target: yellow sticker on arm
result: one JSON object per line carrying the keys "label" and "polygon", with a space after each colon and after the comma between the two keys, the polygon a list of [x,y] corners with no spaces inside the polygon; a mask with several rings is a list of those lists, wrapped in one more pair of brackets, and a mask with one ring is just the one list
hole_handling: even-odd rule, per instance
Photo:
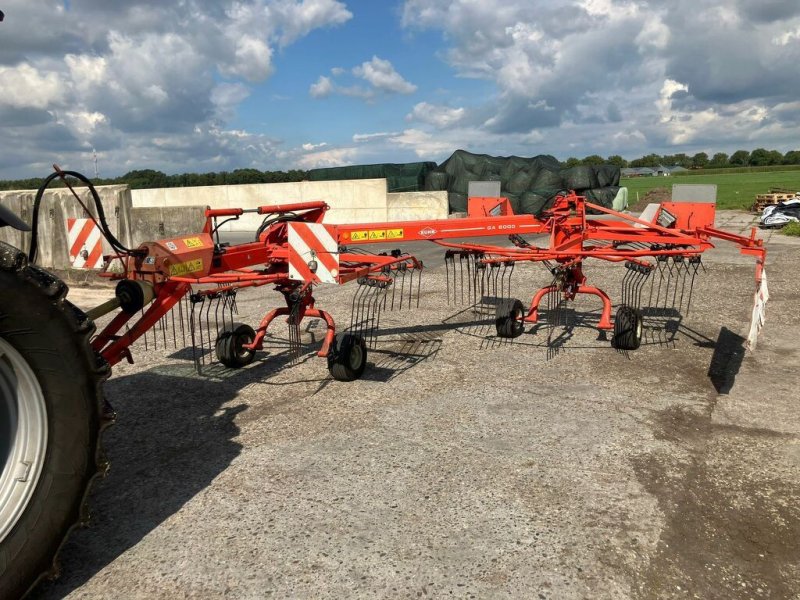
{"label": "yellow sticker on arm", "polygon": [[202,248],[204,245],[203,241],[198,237],[188,238],[183,240],[183,241],[187,248]]}

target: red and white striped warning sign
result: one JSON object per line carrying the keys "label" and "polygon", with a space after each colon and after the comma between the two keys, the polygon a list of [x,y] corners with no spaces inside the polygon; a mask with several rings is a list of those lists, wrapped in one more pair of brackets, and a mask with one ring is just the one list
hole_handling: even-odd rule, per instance
{"label": "red and white striped warning sign", "polygon": [[102,234],[93,220],[86,218],[67,218],[68,242],[70,262],[74,268],[95,269],[103,268]]}
{"label": "red and white striped warning sign", "polygon": [[338,244],[325,225],[314,223],[293,222],[288,224],[289,278],[295,280],[317,283],[338,283],[339,266]]}

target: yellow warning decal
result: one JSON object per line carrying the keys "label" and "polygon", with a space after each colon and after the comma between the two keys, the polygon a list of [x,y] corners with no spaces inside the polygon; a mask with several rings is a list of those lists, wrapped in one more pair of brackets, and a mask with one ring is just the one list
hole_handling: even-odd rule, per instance
{"label": "yellow warning decal", "polygon": [[370,230],[369,233],[369,240],[381,240],[386,239],[387,235],[387,230]]}
{"label": "yellow warning decal", "polygon": [[169,266],[169,272],[171,276],[179,276],[203,270],[204,267],[202,258],[189,261]]}
{"label": "yellow warning decal", "polygon": [[367,240],[368,238],[368,232],[366,231],[354,231],[352,232],[351,233],[351,240],[354,241],[358,241]]}
{"label": "yellow warning decal", "polygon": [[388,230],[387,231],[387,239],[402,239],[404,236],[404,230],[402,229],[390,229]]}
{"label": "yellow warning decal", "polygon": [[183,240],[183,241],[187,248],[202,248],[204,245],[202,240],[198,237],[188,238]]}

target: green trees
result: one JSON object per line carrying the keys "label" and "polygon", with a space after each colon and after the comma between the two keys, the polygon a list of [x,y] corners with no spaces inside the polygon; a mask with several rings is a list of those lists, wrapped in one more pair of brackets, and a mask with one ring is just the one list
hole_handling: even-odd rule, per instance
{"label": "green trees", "polygon": [[723,152],[719,152],[714,154],[709,163],[709,166],[715,168],[723,168],[729,166],[729,155]]}
{"label": "green trees", "polygon": [[692,157],[691,162],[693,168],[702,168],[706,167],[709,163],[709,159],[707,153],[703,152],[699,152]]}
{"label": "green trees", "polygon": [[736,166],[748,166],[750,163],[750,153],[745,150],[738,150],[732,154],[729,160],[729,164]]}

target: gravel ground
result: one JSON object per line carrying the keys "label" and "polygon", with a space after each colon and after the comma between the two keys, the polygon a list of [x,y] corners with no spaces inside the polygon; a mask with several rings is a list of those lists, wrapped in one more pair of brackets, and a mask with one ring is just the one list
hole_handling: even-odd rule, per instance
{"label": "gravel ground", "polygon": [[[91,526],[75,533],[63,550],[63,577],[38,589],[37,598],[341,598],[345,597],[708,598],[797,598],[800,592],[800,420],[797,409],[798,317],[798,241],[775,234],[769,241],[768,273],[772,298],[757,352],[745,354],[742,345],[752,304],[753,261],[725,244],[703,257],[708,271],[698,278],[691,309],[674,339],[664,331],[647,331],[642,349],[628,353],[615,352],[589,325],[598,315],[595,299],[581,299],[571,307],[565,343],[557,354],[547,350],[548,327],[531,327],[513,343],[500,343],[488,325],[472,322],[444,301],[444,268],[435,265],[425,272],[419,310],[383,313],[380,334],[364,379],[347,384],[330,379],[325,360],[314,355],[322,329],[306,329],[307,353],[290,369],[281,326],[252,366],[235,372],[211,366],[198,376],[186,351],[134,347],[135,365],[120,364],[106,387],[119,419],[104,438],[113,469],[94,494]],[[348,319],[354,286],[318,289],[318,304],[343,322]],[[242,293],[238,304],[241,320],[254,324],[279,298],[266,291]],[[549,280],[543,268],[527,264],[516,271],[513,295],[525,299]],[[586,275],[617,300],[622,267],[591,264]],[[722,211],[718,225],[743,231],[751,217]],[[97,290],[74,290],[76,303],[91,304]]]}

